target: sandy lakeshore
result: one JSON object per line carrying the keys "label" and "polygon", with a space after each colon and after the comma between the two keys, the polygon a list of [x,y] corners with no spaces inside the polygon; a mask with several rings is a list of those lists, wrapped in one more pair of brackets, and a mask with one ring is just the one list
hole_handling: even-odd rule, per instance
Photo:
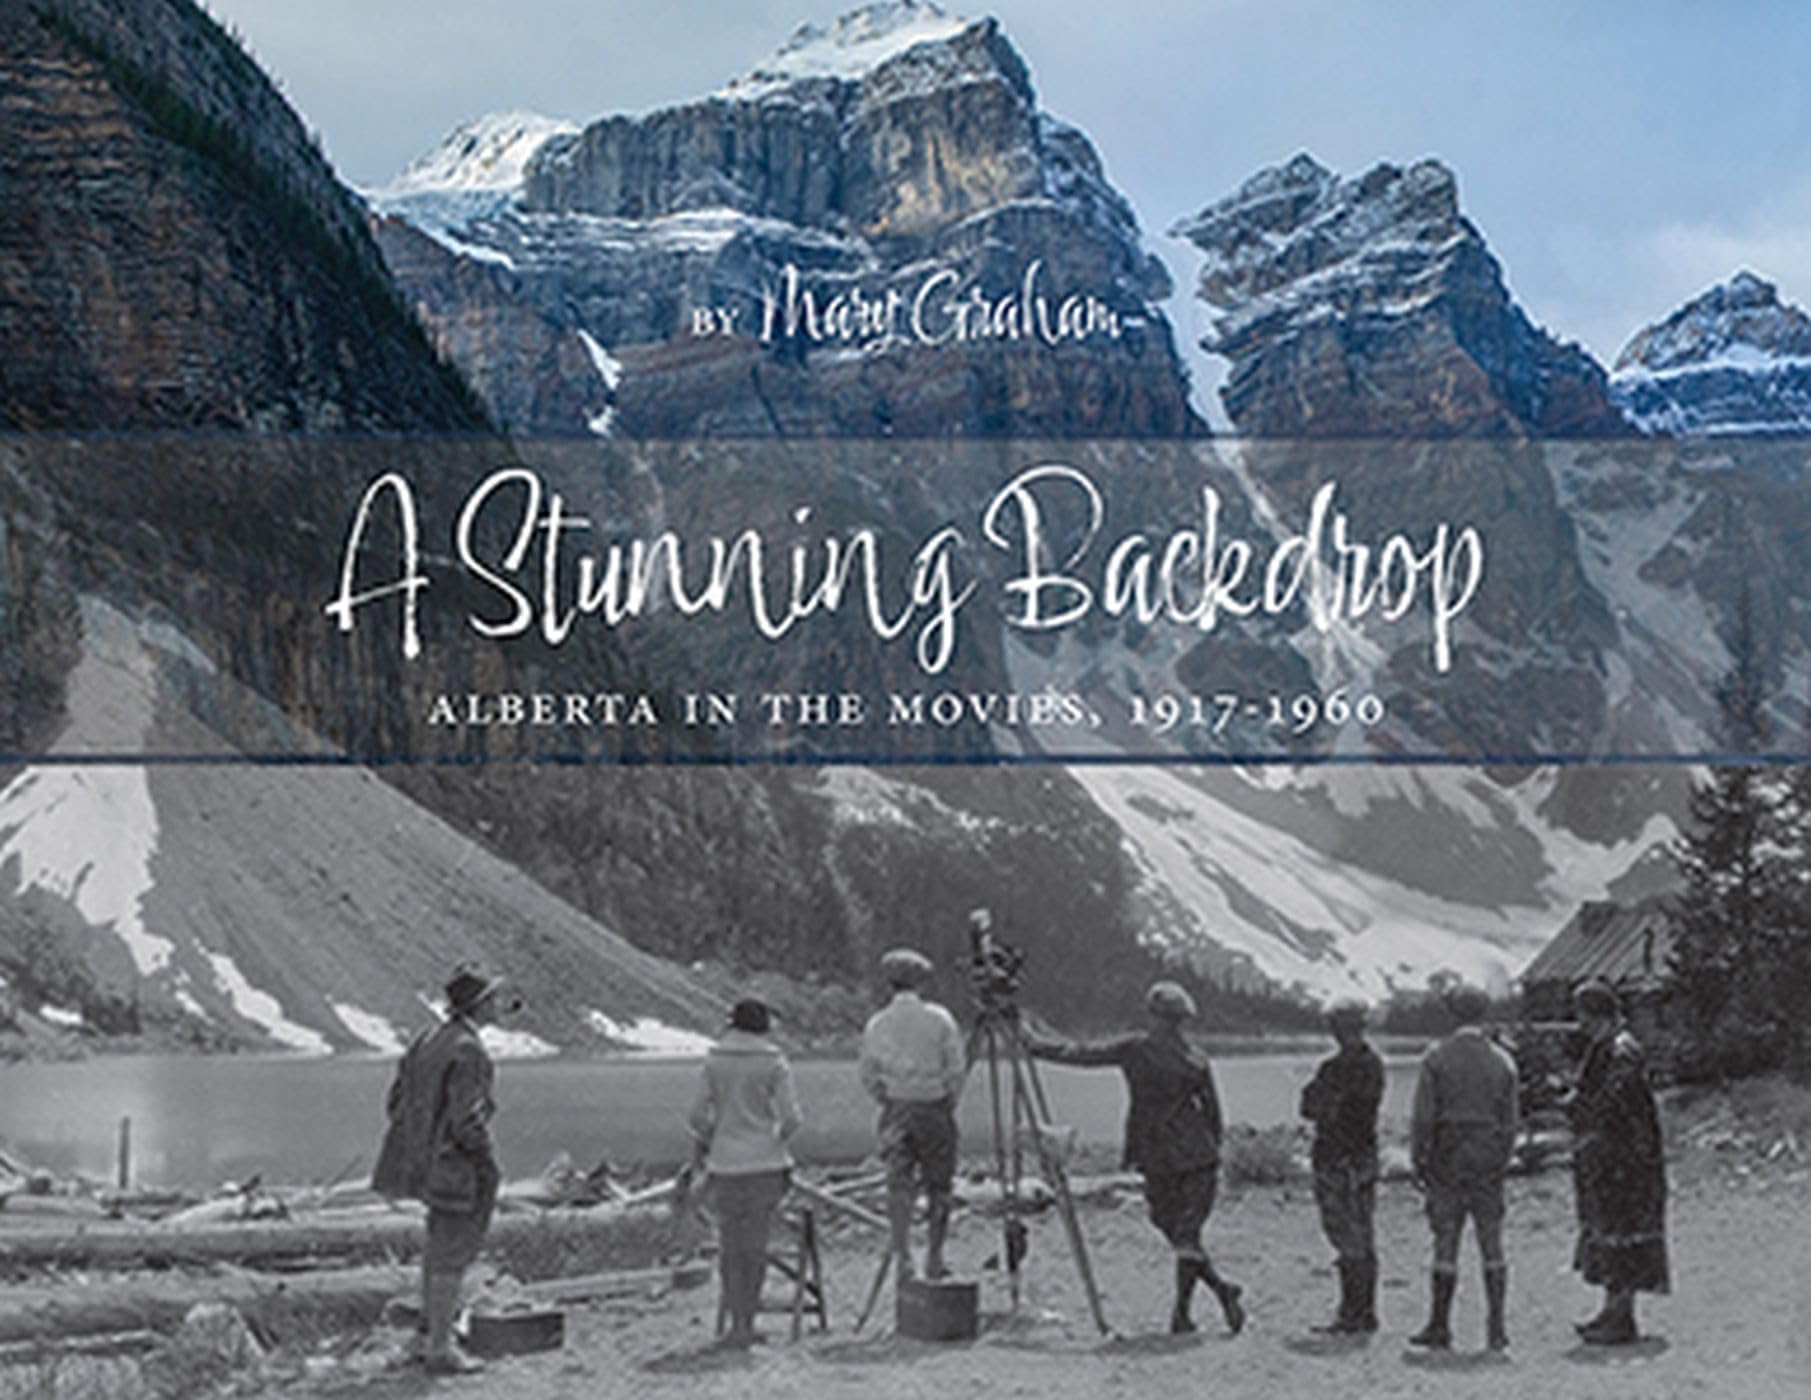
{"label": "sandy lakeshore", "polygon": [[[1793,1162],[1759,1164],[1709,1154],[1676,1170],[1671,1214],[1674,1286],[1671,1296],[1642,1300],[1643,1342],[1623,1349],[1579,1345],[1570,1324],[1593,1311],[1598,1296],[1571,1273],[1573,1191],[1563,1168],[1511,1183],[1511,1350],[1504,1356],[1485,1352],[1476,1256],[1467,1240],[1451,1354],[1417,1355],[1404,1342],[1424,1317],[1427,1238],[1418,1196],[1408,1183],[1385,1183],[1379,1201],[1383,1330],[1368,1342],[1318,1338],[1308,1329],[1331,1312],[1335,1283],[1304,1185],[1227,1190],[1209,1226],[1209,1245],[1222,1270],[1245,1285],[1251,1318],[1242,1336],[1227,1336],[1212,1305],[1196,1305],[1202,1331],[1179,1339],[1166,1335],[1168,1260],[1134,1193],[1086,1203],[1081,1216],[1115,1336],[1095,1332],[1055,1214],[1034,1222],[1025,1299],[1016,1317],[1008,1314],[1004,1286],[983,1281],[983,1333],[976,1343],[928,1344],[893,1337],[887,1305],[860,1336],[851,1327],[875,1265],[871,1235],[837,1231],[826,1258],[832,1329],[789,1344],[784,1317],[766,1319],[770,1341],[745,1355],[710,1352],[715,1287],[572,1313],[564,1351],[497,1361],[481,1376],[434,1382],[375,1350],[398,1341],[371,1339],[364,1354],[288,1379],[266,1375],[256,1394],[400,1397],[442,1393],[525,1400],[627,1395],[689,1399],[757,1394],[772,1400],[872,1397],[1033,1396],[1046,1400],[1203,1394],[1229,1398],[1314,1395],[1632,1398],[1803,1395],[1811,1359],[1811,1173]],[[959,1272],[973,1275],[998,1242],[997,1222],[970,1212],[958,1220],[952,1254]]]}

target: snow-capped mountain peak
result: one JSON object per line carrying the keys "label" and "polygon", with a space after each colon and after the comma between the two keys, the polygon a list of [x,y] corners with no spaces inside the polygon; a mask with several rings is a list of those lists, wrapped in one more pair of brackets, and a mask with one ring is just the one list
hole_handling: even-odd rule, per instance
{"label": "snow-capped mountain peak", "polygon": [[857,82],[875,68],[919,44],[951,39],[969,27],[969,21],[950,15],[928,0],[880,0],[844,14],[827,25],[807,23],[799,27],[766,62],[723,88],[722,96],[746,99],[761,96],[810,78]]}
{"label": "snow-capped mountain peak", "polygon": [[528,161],[550,137],[579,131],[578,123],[521,110],[484,115],[461,124],[434,147],[405,168],[391,184],[373,193],[381,197],[437,192],[513,190],[521,186]]}
{"label": "snow-capped mountain peak", "polygon": [[1499,266],[1478,229],[1461,213],[1456,176],[1432,157],[1401,165],[1384,162],[1343,178],[1304,153],[1249,178],[1236,190],[1173,228],[1202,254],[1196,294],[1213,310],[1203,347],[1233,362],[1221,398],[1240,431],[1269,436],[1615,435],[1624,427],[1605,393],[1602,370],[1573,346],[1563,345],[1536,327],[1510,297]]}
{"label": "snow-capped mountain peak", "polygon": [[1685,435],[1803,432],[1811,429],[1811,315],[1781,299],[1774,285],[1745,269],[1695,297],[1662,320],[1639,331],[1617,357],[1611,391],[1633,421],[1646,432]]}

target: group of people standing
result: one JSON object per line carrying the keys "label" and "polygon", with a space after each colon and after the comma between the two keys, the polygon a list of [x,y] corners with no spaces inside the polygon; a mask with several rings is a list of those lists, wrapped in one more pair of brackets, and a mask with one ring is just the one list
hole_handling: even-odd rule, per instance
{"label": "group of people standing", "polygon": [[[1633,1300],[1639,1291],[1667,1292],[1664,1146],[1641,1047],[1622,1022],[1617,994],[1605,983],[1589,983],[1574,997],[1584,1045],[1576,1086],[1568,1098],[1579,1234],[1573,1266],[1606,1294],[1601,1312],[1576,1328],[1586,1343],[1617,1346],[1638,1340]],[[1416,1347],[1439,1350],[1452,1347],[1451,1312],[1458,1285],[1458,1261],[1465,1222],[1471,1220],[1481,1258],[1488,1349],[1507,1349],[1507,1262],[1503,1239],[1506,1179],[1513,1159],[1519,1123],[1518,1076],[1514,1061],[1482,1029],[1489,1001],[1474,989],[1461,989],[1448,1004],[1458,1028],[1422,1058],[1411,1117],[1411,1162],[1433,1236],[1429,1319],[1408,1341]],[[1362,1334],[1377,1331],[1374,1204],[1378,1169],[1376,1121],[1384,1085],[1382,1061],[1364,1039],[1364,1008],[1349,1004],[1334,1007],[1327,1017],[1340,1051],[1322,1064],[1302,1095],[1301,1113],[1317,1126],[1312,1156],[1315,1191],[1324,1231],[1336,1251],[1341,1289],[1339,1308],[1325,1332]]]}
{"label": "group of people standing", "polygon": [[[451,1339],[464,1271],[478,1253],[494,1208],[500,1175],[490,1131],[493,1070],[479,1032],[508,1003],[500,981],[461,967],[446,986],[448,1016],[409,1045],[390,1091],[388,1129],[372,1183],[384,1194],[427,1204],[421,1356],[431,1371],[474,1369]],[[1174,1254],[1173,1333],[1193,1332],[1192,1296],[1205,1284],[1234,1334],[1246,1323],[1243,1289],[1215,1269],[1202,1238],[1216,1195],[1224,1123],[1210,1064],[1183,1032],[1198,1010],[1186,988],[1161,980],[1146,993],[1146,1029],[1104,1041],[1077,1042],[1024,1028],[1025,1049],[1047,1061],[1119,1068],[1129,1092],[1123,1160],[1141,1175],[1149,1216]],[[1664,1162],[1658,1117],[1639,1045],[1622,1023],[1614,990],[1591,983],[1575,999],[1586,1048],[1570,1101],[1579,1232],[1575,1266],[1605,1293],[1603,1308],[1577,1329],[1586,1342],[1613,1345],[1636,1340],[1635,1295],[1667,1289]],[[1458,1028],[1422,1059],[1411,1120],[1411,1158],[1433,1236],[1429,1318],[1409,1342],[1422,1348],[1448,1349],[1462,1229],[1471,1220],[1482,1259],[1488,1347],[1507,1348],[1504,1188],[1519,1128],[1514,1061],[1483,1032],[1483,994],[1463,989],[1449,1003]],[[758,1000],[744,999],[706,1058],[688,1122],[716,1221],[726,1347],[753,1345],[771,1224],[794,1164],[789,1144],[803,1121],[790,1067],[771,1035],[771,1011]],[[886,1169],[889,1245],[900,1280],[917,1276],[909,1235],[918,1192],[928,1200],[924,1277],[943,1277],[958,1143],[955,1109],[968,1068],[962,1034],[951,1012],[921,995],[934,966],[916,950],[895,949],[880,962],[891,999],[864,1027],[858,1075],[879,1108],[880,1153]],[[1342,1003],[1326,1019],[1338,1046],[1301,1093],[1301,1114],[1315,1126],[1311,1160],[1319,1219],[1337,1257],[1340,1303],[1325,1332],[1358,1335],[1378,1330],[1375,1208],[1384,1064],[1365,1038],[1365,1008]]]}

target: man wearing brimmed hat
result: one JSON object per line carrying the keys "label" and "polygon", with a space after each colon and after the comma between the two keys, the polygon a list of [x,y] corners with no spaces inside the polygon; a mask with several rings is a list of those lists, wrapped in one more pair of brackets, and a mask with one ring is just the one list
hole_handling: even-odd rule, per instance
{"label": "man wearing brimmed hat", "polygon": [[1324,1233],[1335,1250],[1341,1288],[1339,1308],[1332,1322],[1320,1330],[1337,1334],[1362,1334],[1376,1331],[1377,1256],[1375,1252],[1374,1211],[1378,1166],[1377,1118],[1384,1087],[1383,1062],[1365,1040],[1366,1007],[1350,1000],[1332,1006],[1326,1022],[1340,1049],[1322,1063],[1301,1096],[1300,1115],[1316,1124],[1312,1155],[1315,1197]]}
{"label": "man wearing brimmed hat", "polygon": [[933,1280],[946,1274],[944,1256],[957,1152],[955,1105],[967,1071],[958,1023],[944,1006],[923,1000],[919,990],[933,972],[931,961],[915,950],[900,948],[884,954],[880,967],[892,994],[888,1005],[869,1019],[863,1033],[859,1070],[862,1084],[881,1106],[879,1131],[882,1157],[888,1171],[887,1202],[892,1248],[901,1281],[914,1276],[909,1237],[912,1206],[920,1180],[926,1194],[929,1220],[925,1272]]}
{"label": "man wearing brimmed hat", "polygon": [[403,1056],[387,1097],[388,1127],[373,1176],[373,1188],[387,1196],[422,1200],[427,1206],[427,1238],[422,1260],[425,1337],[421,1359],[430,1371],[449,1374],[481,1369],[481,1363],[465,1356],[453,1342],[452,1328],[459,1304],[464,1272],[480,1250],[494,1208],[500,1175],[489,1126],[494,1111],[492,1062],[480,1039],[480,1027],[496,1019],[504,983],[469,965],[460,965],[446,983],[446,1019],[415,1037]]}
{"label": "man wearing brimmed hat", "polygon": [[1504,1187],[1518,1127],[1518,1088],[1515,1061],[1487,1038],[1481,1026],[1490,1006],[1484,992],[1463,986],[1448,1001],[1457,1030],[1423,1057],[1411,1121],[1411,1150],[1416,1179],[1424,1191],[1433,1240],[1430,1317],[1426,1327],[1409,1339],[1412,1345],[1442,1350],[1451,1346],[1450,1314],[1457,1284],[1457,1262],[1465,1220],[1472,1219],[1482,1260],[1487,1308],[1487,1345],[1494,1351],[1508,1347],[1505,1317],[1507,1274],[1502,1235],[1505,1210]]}
{"label": "man wearing brimmed hat", "polygon": [[1081,1044],[1043,1035],[1026,1035],[1027,1048],[1038,1057],[1075,1065],[1117,1066],[1125,1078],[1130,1100],[1125,1130],[1124,1162],[1142,1173],[1150,1219],[1170,1243],[1174,1255],[1175,1295],[1169,1329],[1176,1334],[1195,1331],[1189,1305],[1197,1283],[1205,1282],[1217,1297],[1229,1330],[1239,1333],[1245,1320],[1241,1286],[1224,1279],[1210,1262],[1201,1237],[1216,1196],[1222,1125],[1221,1111],[1209,1063],[1188,1044],[1181,1025],[1199,1013],[1189,991],[1173,981],[1158,981],[1149,988],[1144,1001],[1151,1022],[1147,1031],[1096,1044]]}

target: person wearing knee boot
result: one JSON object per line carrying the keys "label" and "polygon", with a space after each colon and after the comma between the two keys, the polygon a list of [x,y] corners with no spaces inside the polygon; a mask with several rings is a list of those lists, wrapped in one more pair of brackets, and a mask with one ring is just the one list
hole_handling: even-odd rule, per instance
{"label": "person wearing knee boot", "polygon": [[882,957],[881,969],[892,995],[888,1005],[869,1019],[863,1033],[859,1069],[862,1084],[880,1106],[879,1142],[887,1174],[887,1209],[891,1247],[901,1283],[916,1277],[910,1246],[911,1214],[918,1186],[924,1186],[929,1217],[925,1277],[936,1280],[947,1275],[945,1252],[958,1143],[954,1108],[967,1072],[961,1033],[949,1010],[919,995],[933,970],[931,961],[913,949],[893,949]]}
{"label": "person wearing knee boot", "polygon": [[709,1200],[717,1224],[723,1308],[728,1327],[721,1344],[732,1349],[750,1346],[759,1339],[755,1324],[760,1304],[773,1214],[785,1193],[793,1163],[788,1144],[802,1123],[792,1072],[784,1055],[770,1037],[771,1012],[763,1002],[752,998],[738,1001],[731,1010],[729,1027],[708,1053],[688,1122],[694,1138],[695,1155],[707,1174]]}
{"label": "person wearing knee boot", "polygon": [[494,1112],[494,1068],[479,1031],[519,1003],[502,995],[504,983],[464,964],[446,982],[446,1019],[418,1035],[406,1050],[388,1094],[388,1126],[373,1177],[373,1188],[386,1196],[419,1199],[427,1205],[427,1234],[422,1260],[422,1305],[424,1329],[420,1359],[431,1372],[456,1374],[483,1369],[457,1347],[452,1337],[465,1272],[480,1250],[495,1206],[500,1174],[489,1125]]}
{"label": "person wearing knee boot", "polygon": [[1328,1011],[1327,1026],[1338,1044],[1338,1053],[1323,1062],[1301,1096],[1300,1115],[1316,1125],[1311,1157],[1315,1197],[1324,1233],[1335,1251],[1341,1297],[1334,1319],[1315,1330],[1335,1334],[1367,1334],[1377,1330],[1374,1210],[1378,1170],[1377,1117],[1384,1086],[1383,1062],[1364,1039],[1366,1009],[1361,1003],[1344,1002]]}
{"label": "person wearing knee boot", "polygon": [[1411,1126],[1411,1149],[1416,1181],[1423,1191],[1433,1238],[1430,1314],[1426,1326],[1408,1340],[1415,1346],[1442,1350],[1452,1345],[1450,1313],[1457,1286],[1459,1249],[1466,1219],[1473,1221],[1482,1258],[1487,1312],[1487,1345],[1495,1351],[1507,1348],[1506,1303],[1507,1268],[1502,1246],[1505,1177],[1513,1152],[1518,1116],[1517,1074],[1513,1060],[1485,1036],[1482,1025],[1489,1003],[1483,992],[1467,987],[1454,992],[1448,1005],[1457,1029],[1424,1057],[1417,1084]]}
{"label": "person wearing knee boot", "polygon": [[1097,1044],[1077,1044],[1046,1034],[1025,1034],[1027,1049],[1038,1058],[1078,1065],[1118,1066],[1125,1078],[1129,1099],[1123,1161],[1142,1174],[1150,1219],[1169,1242],[1174,1256],[1175,1294],[1170,1321],[1172,1334],[1195,1331],[1190,1302],[1197,1283],[1205,1283],[1216,1296],[1228,1329],[1236,1335],[1245,1323],[1242,1289],[1216,1272],[1201,1238],[1215,1200],[1222,1129],[1221,1111],[1209,1062],[1187,1042],[1181,1026],[1199,1013],[1191,994],[1175,982],[1161,981],[1150,986],[1145,999],[1150,1023],[1148,1031]]}
{"label": "person wearing knee boot", "polygon": [[1612,986],[1598,980],[1579,987],[1573,1002],[1587,1042],[1577,1082],[1567,1106],[1574,1136],[1573,1166],[1579,1235],[1573,1264],[1587,1282],[1604,1287],[1604,1303],[1597,1316],[1576,1326],[1582,1340],[1595,1345],[1626,1345],[1639,1339],[1634,1309],[1636,1292],[1669,1292],[1669,1273],[1665,1227],[1666,1184],[1664,1150],[1658,1114],[1641,1047],[1623,1023],[1619,1000]]}

